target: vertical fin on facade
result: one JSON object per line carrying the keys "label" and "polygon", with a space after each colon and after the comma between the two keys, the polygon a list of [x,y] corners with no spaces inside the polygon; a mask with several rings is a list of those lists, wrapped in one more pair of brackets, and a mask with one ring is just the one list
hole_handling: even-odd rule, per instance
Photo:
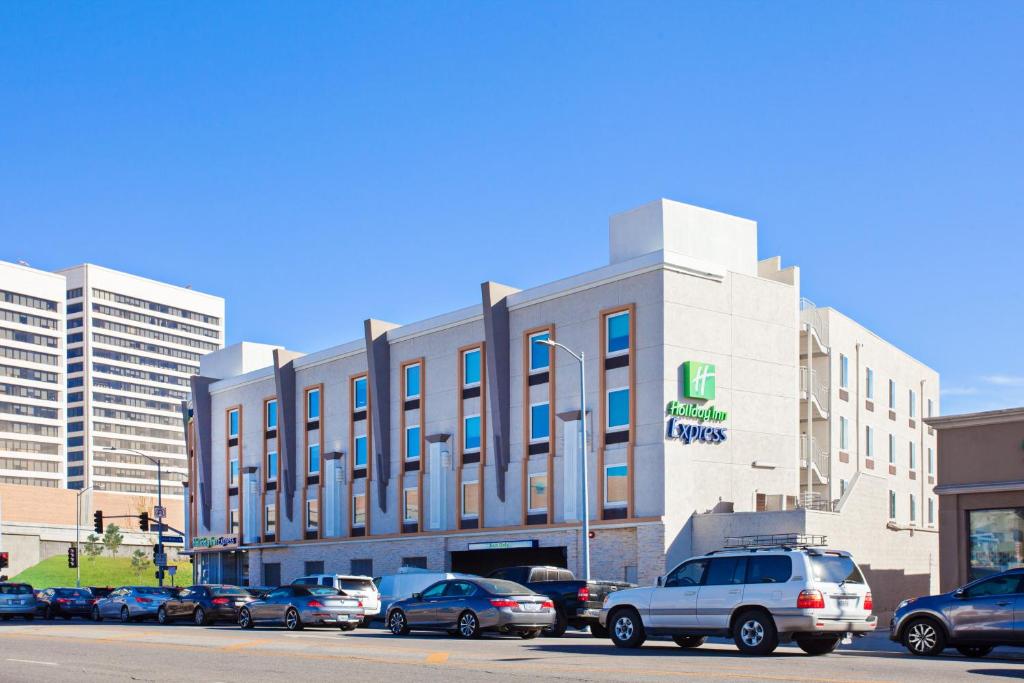
{"label": "vertical fin on facade", "polygon": [[293,360],[302,354],[274,348],[273,357],[275,388],[278,404],[278,413],[279,475],[283,484],[285,515],[288,521],[292,521],[294,514],[294,501],[296,485],[296,473],[302,466],[296,462],[296,434],[294,433],[296,416],[296,388]]}
{"label": "vertical fin on facade", "polygon": [[507,297],[519,290],[489,281],[481,284],[484,326],[485,330],[488,403],[490,415],[490,432],[498,498],[505,502],[505,480],[510,458],[509,438],[510,426],[510,329]]}
{"label": "vertical fin on facade", "polygon": [[371,442],[374,454],[374,477],[377,483],[377,501],[381,512],[387,512],[387,488],[391,475],[390,458],[390,350],[386,332],[398,326],[394,324],[368,318],[364,322],[365,340],[370,392],[370,405],[372,432]]}
{"label": "vertical fin on facade", "polygon": [[213,460],[211,431],[212,423],[212,411],[210,387],[218,379],[194,375],[189,378],[195,417],[195,441],[196,473],[199,480],[198,485],[200,508],[200,518],[202,527],[209,529],[212,503],[212,470]]}

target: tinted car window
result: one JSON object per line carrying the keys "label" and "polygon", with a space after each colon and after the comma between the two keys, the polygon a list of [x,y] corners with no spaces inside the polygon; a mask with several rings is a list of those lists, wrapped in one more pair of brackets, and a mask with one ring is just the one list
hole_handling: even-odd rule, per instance
{"label": "tinted car window", "polygon": [[446,588],[447,584],[446,582],[440,582],[429,587],[423,592],[422,596],[425,598],[439,597],[443,594]]}
{"label": "tinted car window", "polygon": [[1011,594],[1020,592],[1020,586],[1021,580],[1019,575],[1006,575],[1002,576],[997,576],[980,582],[963,591],[966,597],[975,598],[979,597]]}
{"label": "tinted car window", "polygon": [[54,593],[60,597],[79,598],[86,598],[91,597],[91,593],[89,591],[82,589],[58,589]]}
{"label": "tinted car window", "polygon": [[533,595],[533,591],[517,583],[511,581],[488,579],[475,580],[479,586],[493,595]]}
{"label": "tinted car window", "polygon": [[744,583],[744,575],[746,567],[746,558],[734,557],[725,557],[721,558],[712,559],[704,581],[704,585],[735,585]]}
{"label": "tinted car window", "polygon": [[294,581],[293,583],[297,585],[311,585],[317,583],[317,578],[301,578]]}
{"label": "tinted car window", "polygon": [[364,579],[343,579],[339,580],[341,590],[373,590],[375,586],[373,581]]}
{"label": "tinted car window", "polygon": [[133,590],[140,595],[164,595],[169,596],[173,595],[172,590],[168,588],[152,587],[137,587]]}
{"label": "tinted car window", "polygon": [[323,596],[324,595],[339,595],[339,591],[331,586],[314,586],[316,587],[311,587],[306,590],[307,594]]}
{"label": "tinted car window", "polygon": [[754,557],[748,558],[747,583],[755,584],[760,583],[783,583],[788,581],[792,573],[792,566],[791,557],[777,555],[775,556]]}
{"label": "tinted car window", "polygon": [[229,586],[224,586],[213,589],[213,594],[220,596],[233,595],[248,596],[248,592],[239,587]]}
{"label": "tinted car window", "polygon": [[275,599],[283,597],[289,597],[292,593],[292,589],[288,587],[282,587],[272,591],[267,595],[267,599]]}
{"label": "tinted car window", "polygon": [[704,573],[708,563],[707,560],[697,560],[685,563],[670,573],[665,582],[665,587],[672,587],[695,586],[700,584],[703,578]]}
{"label": "tinted car window", "polygon": [[834,555],[815,556],[811,554],[810,559],[814,578],[819,581],[837,583],[852,583],[861,584],[865,583],[863,576],[857,566],[850,557]]}
{"label": "tinted car window", "polygon": [[11,585],[0,585],[0,594],[17,595],[33,594],[33,590],[32,587],[26,584],[15,584]]}
{"label": "tinted car window", "polygon": [[476,591],[476,587],[467,582],[461,581],[449,583],[445,596],[464,597],[473,595]]}

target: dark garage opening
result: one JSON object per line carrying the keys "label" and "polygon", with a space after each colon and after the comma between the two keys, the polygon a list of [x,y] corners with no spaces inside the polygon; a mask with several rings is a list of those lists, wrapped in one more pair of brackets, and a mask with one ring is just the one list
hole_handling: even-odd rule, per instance
{"label": "dark garage opening", "polygon": [[456,551],[451,552],[451,571],[485,576],[494,570],[512,566],[533,565],[567,568],[567,550],[565,546],[549,547],[521,548]]}

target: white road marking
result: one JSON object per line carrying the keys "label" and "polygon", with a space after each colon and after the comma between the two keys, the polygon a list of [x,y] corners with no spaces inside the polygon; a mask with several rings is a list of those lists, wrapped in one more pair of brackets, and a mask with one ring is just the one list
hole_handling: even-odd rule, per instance
{"label": "white road marking", "polygon": [[4,661],[23,663],[43,665],[52,666],[59,666],[58,663],[33,660],[21,659],[8,658]]}

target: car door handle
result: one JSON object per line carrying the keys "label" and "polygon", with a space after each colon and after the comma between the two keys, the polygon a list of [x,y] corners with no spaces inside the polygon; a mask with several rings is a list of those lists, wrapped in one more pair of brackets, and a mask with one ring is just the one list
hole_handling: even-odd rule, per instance
{"label": "car door handle", "polygon": [[696,591],[686,591],[685,590],[684,595],[690,596],[691,595],[696,595]]}
{"label": "car door handle", "polygon": [[1002,601],[1004,602],[997,602],[996,605],[999,606],[1007,606],[1011,603],[1007,601]]}
{"label": "car door handle", "polygon": [[733,590],[729,590],[728,593],[728,594],[733,595],[740,594],[742,590],[736,589]]}

